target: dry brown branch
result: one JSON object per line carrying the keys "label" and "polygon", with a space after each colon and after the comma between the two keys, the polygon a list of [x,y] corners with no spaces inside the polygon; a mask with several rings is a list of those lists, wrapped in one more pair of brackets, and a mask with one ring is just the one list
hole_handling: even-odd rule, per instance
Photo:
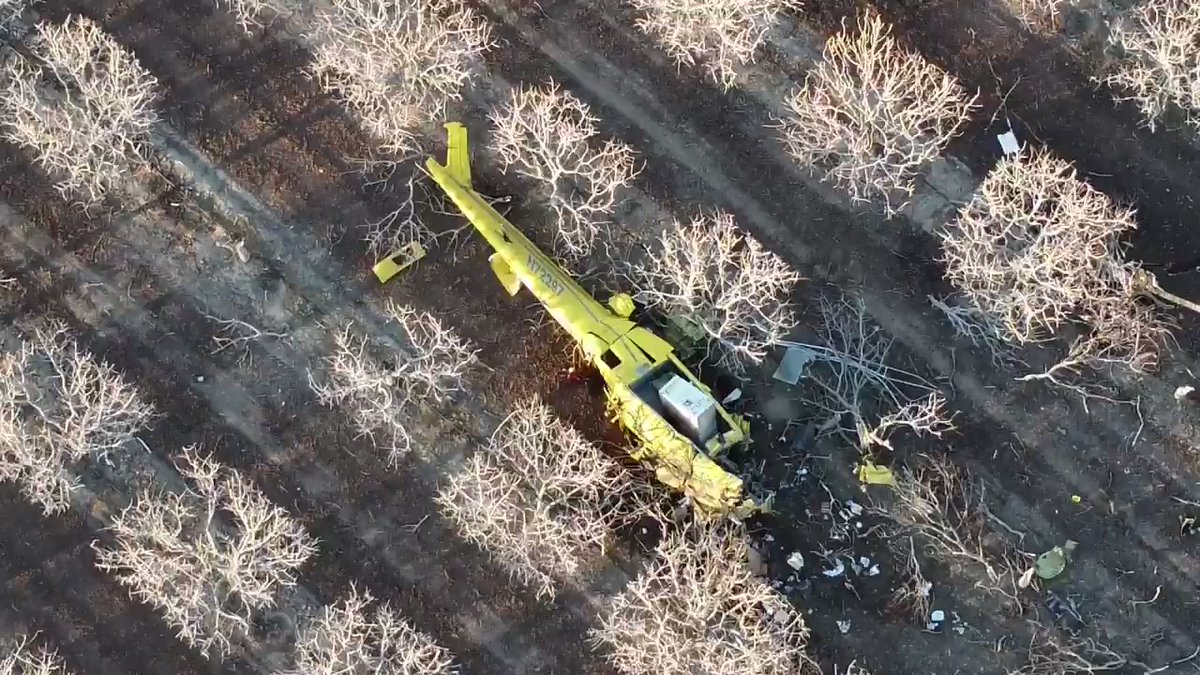
{"label": "dry brown branch", "polygon": [[883,199],[890,214],[903,207],[894,199],[911,197],[919,169],[936,158],[968,118],[977,97],[968,95],[956,79],[922,58],[918,53],[904,49],[891,35],[891,27],[871,12],[860,17],[856,32],[844,29],[827,42],[823,61],[807,74],[804,87],[785,101],[789,114],[782,122],[783,139],[789,153],[802,166],[822,171],[825,179],[847,191],[854,200]]}
{"label": "dry brown branch", "polygon": [[536,399],[521,403],[495,432],[486,448],[477,451],[439,493],[438,503],[464,536],[486,550],[513,576],[535,588],[541,597],[554,597],[557,584],[579,578],[590,560],[605,551],[617,526],[639,508],[635,483],[630,473]]}
{"label": "dry brown branch", "polygon": [[509,101],[490,115],[493,131],[491,146],[505,169],[514,168],[517,173],[538,181],[538,196],[554,211],[556,252],[569,260],[577,260],[590,254],[597,239],[606,240],[603,235],[610,216],[619,203],[618,193],[630,186],[639,172],[633,148],[612,139],[601,141],[596,118],[584,102],[552,82],[545,86],[516,88]]}
{"label": "dry brown branch", "polygon": [[386,307],[387,316],[400,330],[404,341],[400,346],[356,332],[351,322],[335,332],[333,353],[325,361],[324,373],[309,373],[310,385],[323,405],[348,407],[361,436],[369,436],[376,447],[387,451],[389,462],[397,462],[412,448],[408,425],[421,403],[442,401],[461,388],[464,375],[478,362],[475,349],[431,314],[389,302]]}
{"label": "dry brown branch", "polygon": [[86,204],[98,203],[144,160],[146,140],[158,117],[153,107],[157,81],[129,52],[92,20],[73,15],[61,24],[39,23],[26,42],[33,59],[12,58],[0,102],[0,134],[6,139],[30,150],[36,163],[58,180],[56,186],[62,194],[78,197]]}
{"label": "dry brown branch", "polygon": [[892,503],[885,507],[874,507],[875,512],[894,521],[904,533],[917,537],[929,552],[945,564],[974,576],[976,586],[1013,604],[1018,605],[1018,582],[1021,572],[1014,550],[1006,544],[989,546],[983,487],[945,457],[933,457],[925,455],[916,471],[906,469],[900,472]]}
{"label": "dry brown branch", "polygon": [[1013,673],[1013,675],[1075,675],[1118,670],[1127,664],[1127,659],[1119,655],[1106,645],[1089,638],[1073,637],[1064,640],[1049,630],[1039,630],[1033,635],[1029,648],[1029,660],[1027,664]]}
{"label": "dry brown branch", "polygon": [[759,363],[770,348],[791,331],[796,319],[787,303],[794,288],[801,278],[784,260],[738,228],[731,213],[717,212],[709,217],[696,217],[688,225],[675,221],[659,238],[659,249],[642,258],[631,274],[637,289],[637,299],[667,314],[679,317],[703,331],[710,342],[710,352],[720,366],[740,372],[747,362]]}
{"label": "dry brown branch", "polygon": [[835,303],[823,297],[818,301],[822,320],[817,326],[817,340],[813,343],[781,342],[783,346],[807,351],[811,358],[808,375],[804,378],[807,404],[826,417],[819,425],[824,431],[835,431],[867,453],[873,452],[874,446],[891,447],[888,439],[891,433],[905,427],[917,433],[941,434],[952,429],[952,414],[945,411],[943,399],[934,384],[915,374],[887,364],[893,340],[868,318],[864,303],[841,298]]}
{"label": "dry brown branch", "polygon": [[419,151],[418,135],[433,121],[443,119],[445,104],[461,98],[461,90],[472,76],[484,51],[491,45],[490,27],[477,13],[458,0],[418,0],[398,3],[387,0],[333,0],[316,14],[310,40],[313,45],[312,72],[324,90],[335,93],[359,118],[366,130],[380,142],[384,153],[393,159],[410,157]]}
{"label": "dry brown branch", "polygon": [[894,548],[899,558],[905,562],[900,572],[900,583],[894,590],[889,605],[889,610],[904,616],[918,625],[924,626],[928,621],[931,608],[933,584],[924,577],[916,551],[915,538],[911,537],[895,540],[896,544]]}
{"label": "dry brown branch", "polygon": [[1061,15],[1064,3],[1069,4],[1068,0],[1005,0],[1016,18],[1020,20],[1031,32],[1040,33],[1055,33],[1061,25]]}
{"label": "dry brown branch", "polygon": [[941,437],[943,433],[954,429],[953,414],[945,409],[945,400],[939,392],[934,392],[919,400],[907,404],[899,409],[882,416],[872,427],[860,427],[861,436],[860,445],[865,446],[874,445],[892,449],[889,439],[893,433],[904,428],[918,435],[929,435]]}
{"label": "dry brown branch", "polygon": [[785,10],[798,11],[803,6],[799,0],[629,0],[642,15],[636,22],[637,27],[657,42],[679,67],[701,65],[712,79],[727,89],[733,86],[737,77],[736,68],[753,62],[755,53],[779,14]]}
{"label": "dry brown branch", "polygon": [[189,446],[177,466],[181,475],[192,484],[184,492],[169,492],[158,489],[143,490],[132,503],[116,517],[107,529],[114,539],[108,547],[94,542],[99,568],[112,572],[130,591],[131,596],[158,609],[183,641],[212,658],[229,654],[235,642],[249,630],[255,611],[273,606],[278,589],[296,584],[295,571],[316,552],[316,543],[299,524],[238,473]]}
{"label": "dry brown branch", "polygon": [[69,675],[66,665],[55,651],[42,645],[34,645],[32,636],[23,635],[0,645],[0,675]]}
{"label": "dry brown branch", "polygon": [[1073,166],[1047,152],[1040,151],[1004,158],[989,174],[969,204],[961,210],[958,219],[941,234],[946,275],[1002,331],[1006,340],[1019,344],[1051,340],[1064,324],[1079,324],[1084,330],[1068,357],[1040,378],[1101,363],[1121,363],[1140,371],[1153,369],[1166,326],[1156,312],[1137,301],[1140,267],[1124,260],[1118,237],[1136,227],[1133,211],[1116,206],[1109,198],[1077,178]]}
{"label": "dry brown branch", "polygon": [[450,675],[453,671],[453,656],[429,636],[416,630],[403,618],[386,604],[371,606],[374,600],[368,591],[360,592],[352,586],[349,594],[336,604],[324,607],[320,615],[302,626],[297,642],[295,670],[277,671],[276,675],[348,675],[354,673],[370,673],[374,675]]}
{"label": "dry brown branch", "polygon": [[1005,341],[1004,332],[994,318],[968,302],[955,301],[948,297],[939,299],[931,295],[927,297],[932,306],[942,312],[956,334],[969,340],[973,346],[987,350],[993,363],[998,365],[1005,361],[1015,360],[1010,345]]}
{"label": "dry brown branch", "polygon": [[238,19],[239,24],[247,33],[251,33],[266,26],[273,18],[290,14],[295,10],[303,10],[303,3],[289,2],[289,0],[217,0],[218,5]]}
{"label": "dry brown branch", "polygon": [[1200,128],[1200,13],[1200,5],[1190,0],[1144,0],[1131,10],[1129,14],[1114,21],[1108,39],[1123,55],[1100,81],[1114,89],[1117,100],[1133,101],[1142,112],[1146,124],[1153,132],[1165,113],[1174,109],[1182,112],[1186,121],[1194,127]]}
{"label": "dry brown branch", "polygon": [[607,649],[610,662],[626,675],[792,675],[807,670],[811,663],[805,651],[809,632],[800,615],[790,603],[749,570],[746,557],[747,539],[738,526],[728,523],[694,524],[684,530],[667,534],[642,574],[609,602],[602,613],[592,639]]}
{"label": "dry brown branch", "polygon": [[71,491],[77,488],[76,464],[87,458],[103,460],[109,452],[129,441],[152,417],[152,409],[112,366],[96,360],[71,338],[64,324],[50,323],[35,329],[16,351],[0,354],[0,480],[18,482],[24,494],[48,515],[68,509]]}

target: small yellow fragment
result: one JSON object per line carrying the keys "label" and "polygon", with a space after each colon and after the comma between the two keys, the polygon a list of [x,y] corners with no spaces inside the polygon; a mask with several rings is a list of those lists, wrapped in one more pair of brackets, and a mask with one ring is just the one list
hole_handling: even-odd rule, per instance
{"label": "small yellow fragment", "polygon": [[1080,504],[1082,501],[1082,497],[1079,495],[1072,495],[1071,499],[1074,504]]}
{"label": "small yellow fragment", "polygon": [[425,256],[426,252],[419,242],[412,241],[387,256],[373,267],[373,271],[380,283],[386,282]]}

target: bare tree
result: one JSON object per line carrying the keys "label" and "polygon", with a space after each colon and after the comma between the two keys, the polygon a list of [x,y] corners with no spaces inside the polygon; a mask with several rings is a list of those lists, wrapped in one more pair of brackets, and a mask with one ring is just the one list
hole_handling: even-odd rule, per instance
{"label": "bare tree", "polygon": [[295,572],[316,552],[316,544],[303,527],[238,473],[189,446],[176,468],[191,485],[182,492],[146,489],[108,525],[112,544],[93,543],[99,568],[112,572],[130,591],[131,596],[158,609],[184,642],[211,657],[227,656],[238,638],[247,634],[256,611],[273,606],[277,590],[296,584]]}
{"label": "bare tree", "polygon": [[386,308],[387,317],[401,329],[405,343],[396,345],[358,333],[351,322],[334,334],[334,349],[321,374],[309,373],[310,386],[324,405],[349,407],[360,435],[370,437],[375,446],[387,451],[389,461],[397,462],[410,450],[412,441],[408,427],[420,404],[427,401],[442,401],[460,389],[463,377],[478,361],[475,349],[431,314],[389,302]]}
{"label": "bare tree", "polygon": [[712,79],[727,89],[733,86],[737,77],[736,67],[752,63],[756,51],[780,13],[786,10],[798,11],[803,4],[799,0],[629,0],[641,14],[636,26],[655,40],[680,67],[701,65]]}
{"label": "bare tree", "polygon": [[1030,31],[1037,33],[1051,33],[1057,31],[1060,25],[1063,6],[1073,0],[1005,0],[1011,9],[1015,17],[1021,21]]}
{"label": "bare tree", "polygon": [[396,157],[407,157],[419,151],[418,136],[425,124],[441,118],[448,102],[461,99],[461,89],[468,83],[484,52],[491,44],[490,26],[461,0],[419,0],[399,3],[386,0],[331,0],[328,7],[317,12],[310,38],[313,44],[312,72],[324,89],[334,93],[358,116],[367,131],[380,141],[385,152]]}
{"label": "bare tree", "polygon": [[1099,80],[1117,91],[1117,99],[1132,101],[1139,107],[1149,128],[1153,131],[1168,111],[1178,110],[1193,127],[1200,128],[1200,13],[1200,6],[1188,0],[1146,0],[1137,4],[1128,14],[1113,21],[1110,27],[1109,40],[1123,55],[1115,60],[1113,69]]}
{"label": "bare tree", "polygon": [[917,434],[938,436],[953,429],[953,415],[945,409],[945,401],[933,383],[916,374],[888,364],[893,340],[868,318],[864,303],[843,298],[834,303],[822,297],[819,304],[821,320],[816,327],[816,341],[808,343],[784,341],[780,345],[805,351],[809,360],[804,386],[806,402],[825,419],[819,421],[818,428],[823,432],[838,432],[851,442],[856,442],[862,452],[869,454],[877,447],[891,449],[890,439],[893,433],[905,428]]}
{"label": "bare tree", "polygon": [[1017,606],[1020,565],[1014,549],[1005,542],[992,543],[987,525],[987,515],[983,486],[953,464],[948,458],[924,455],[916,470],[906,469],[900,472],[891,505],[872,509],[877,513],[894,521],[905,535],[914,536],[923,543],[927,551],[952,568],[964,570],[975,577],[976,586]]}
{"label": "bare tree", "polygon": [[584,102],[551,82],[540,87],[522,87],[514,90],[509,101],[490,115],[493,128],[492,146],[506,171],[511,168],[537,182],[539,195],[555,213],[555,241],[557,252],[570,260],[577,260],[591,253],[594,243],[604,232],[610,216],[619,203],[618,195],[622,189],[630,186],[639,172],[634,151],[629,145],[610,139],[601,141],[596,118]]}
{"label": "bare tree", "polygon": [[928,621],[931,607],[933,584],[927,580],[922,570],[916,551],[915,539],[911,536],[905,538],[895,537],[893,548],[899,559],[904,561],[900,573],[900,582],[894,590],[888,606],[889,610],[900,614],[922,626]]}
{"label": "bare tree", "polygon": [[1083,329],[1067,357],[1038,377],[1054,379],[1062,372],[1071,372],[1100,363],[1121,363],[1140,371],[1153,369],[1157,363],[1158,346],[1167,329],[1157,312],[1137,301],[1137,296],[1148,291],[1139,265],[1124,260],[1119,241],[1120,236],[1136,227],[1133,211],[1116,205],[1109,198],[1078,178],[1072,165],[1042,150],[1005,158],[989,173],[973,198],[941,234],[946,275],[1010,342],[1021,344],[1054,340],[1057,330],[1071,323]]}
{"label": "bare tree", "polygon": [[61,193],[79,198],[86,204],[97,204],[143,161],[147,136],[159,117],[153,108],[157,81],[129,52],[92,20],[74,14],[61,24],[39,23],[27,41],[31,58],[11,58],[0,102],[0,136],[30,150],[36,163],[59,180],[56,185]]}
{"label": "bare tree", "polygon": [[348,595],[335,605],[325,606],[320,614],[301,627],[297,643],[295,670],[278,671],[275,675],[344,675],[352,673],[371,673],[375,675],[450,675],[454,672],[452,655],[426,634],[419,631],[386,604],[371,606],[374,599],[367,591],[360,592],[352,586]]}
{"label": "bare tree", "polygon": [[688,225],[675,221],[659,237],[659,248],[640,260],[631,275],[637,288],[637,299],[668,314],[677,316],[702,331],[712,346],[712,354],[719,365],[741,372],[746,362],[759,363],[770,348],[794,328],[795,317],[787,303],[790,295],[801,278],[784,260],[738,228],[731,214],[718,212],[708,217],[696,217]]}
{"label": "bare tree", "polygon": [[0,645],[0,675],[69,675],[66,665],[53,649],[40,645],[34,645],[32,636],[22,635],[13,640],[9,640]]}
{"label": "bare tree", "polygon": [[554,597],[557,584],[580,577],[590,559],[606,550],[615,527],[639,507],[633,476],[572,427],[556,417],[541,401],[534,399],[520,404],[494,433],[487,447],[475,453],[439,492],[438,503],[464,536],[486,550],[516,578],[535,588],[541,597]]}
{"label": "bare tree", "polygon": [[264,27],[274,18],[291,14],[295,11],[304,11],[304,4],[287,0],[217,0],[217,4],[237,18],[239,24],[248,33]]}
{"label": "bare tree", "polygon": [[130,441],[152,416],[152,408],[111,365],[97,360],[77,345],[63,324],[51,322],[36,329],[14,350],[0,355],[0,480],[20,483],[22,492],[48,515],[69,509],[71,492],[77,488],[76,465],[87,458],[103,460],[109,452]]}
{"label": "bare tree", "polygon": [[[1049,629],[1035,631],[1029,647],[1029,659],[1026,665],[1016,671],[1011,675],[1076,675],[1112,671],[1122,669],[1129,661],[1118,654],[1109,647],[1093,639],[1079,636],[1071,636],[1064,640]],[[1148,673],[1157,671],[1145,668]]]}
{"label": "bare tree", "polygon": [[913,51],[906,50],[892,37],[890,26],[872,12],[860,17],[856,31],[845,29],[827,41],[823,60],[807,74],[804,86],[785,101],[788,113],[781,126],[785,147],[799,165],[824,172],[824,179],[847,191],[854,200],[883,199],[890,214],[903,207],[893,200],[912,196],[918,171],[938,156],[968,118],[977,97],[968,95],[957,80]]}
{"label": "bare tree", "polygon": [[422,138],[431,135],[433,121],[443,119],[446,105],[461,98],[461,91],[473,76],[492,41],[489,25],[461,0],[415,0],[407,3],[388,0],[332,0],[315,12],[309,37],[314,55],[309,70],[324,90],[333,93],[356,115],[366,132],[380,143],[379,151],[365,159],[364,168],[383,173],[368,185],[388,190],[397,205],[386,215],[366,225],[365,239],[370,256],[379,259],[415,242],[425,247],[434,236],[414,209],[414,184],[419,172],[411,160],[422,150]]}
{"label": "bare tree", "polygon": [[607,604],[591,637],[607,649],[610,662],[626,675],[686,675],[697,672],[712,675],[791,675],[809,670],[811,663],[805,651],[809,633],[799,613],[790,603],[749,570],[746,558],[748,545],[743,531],[729,522],[694,525],[667,534],[642,574]]}

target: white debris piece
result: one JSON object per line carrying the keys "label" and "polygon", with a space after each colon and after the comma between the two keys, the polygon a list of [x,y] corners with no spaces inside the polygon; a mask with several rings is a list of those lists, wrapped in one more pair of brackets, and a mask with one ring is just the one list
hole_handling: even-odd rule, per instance
{"label": "white debris piece", "polygon": [[787,562],[789,566],[798,571],[802,569],[804,565],[804,560],[803,556],[798,550],[790,554],[787,559]]}
{"label": "white debris piece", "polygon": [[845,565],[840,559],[835,561],[835,567],[832,569],[823,571],[823,575],[830,578],[834,578],[842,575],[845,571]]}
{"label": "white debris piece", "polygon": [[850,620],[838,620],[836,623],[839,630],[842,634],[846,634],[850,631],[851,625]]}
{"label": "white debris piece", "polygon": [[1174,398],[1178,401],[1182,401],[1190,396],[1196,389],[1192,386],[1185,385],[1183,386],[1177,387],[1174,393]]}
{"label": "white debris piece", "polygon": [[1012,129],[996,136],[1002,150],[1006,156],[1018,153],[1021,148],[1020,143]]}

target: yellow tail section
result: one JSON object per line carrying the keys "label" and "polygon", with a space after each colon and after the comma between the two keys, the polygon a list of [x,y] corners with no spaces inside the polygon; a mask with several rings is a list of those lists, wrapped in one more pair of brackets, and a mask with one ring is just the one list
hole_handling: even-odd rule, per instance
{"label": "yellow tail section", "polygon": [[470,169],[470,161],[467,129],[458,121],[445,124],[448,135],[448,142],[446,166],[448,172],[463,188],[471,189]]}

